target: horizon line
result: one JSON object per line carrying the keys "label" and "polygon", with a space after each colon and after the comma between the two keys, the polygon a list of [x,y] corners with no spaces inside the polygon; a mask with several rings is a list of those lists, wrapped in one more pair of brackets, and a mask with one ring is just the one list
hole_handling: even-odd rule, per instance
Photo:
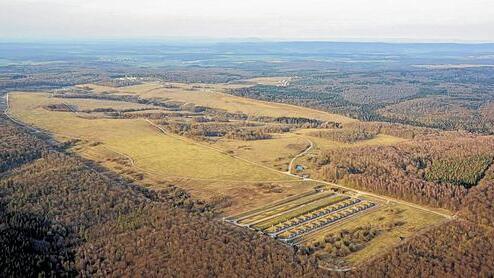
{"label": "horizon line", "polygon": [[156,42],[154,43],[165,42],[208,43],[222,43],[226,42],[245,43],[255,43],[310,42],[343,43],[371,43],[394,44],[494,44],[494,40],[469,40],[447,39],[423,39],[401,38],[311,38],[274,38],[252,37],[211,37],[189,36],[173,37],[168,37],[45,37],[41,38],[37,37],[6,37],[0,38],[0,43],[69,43],[92,42]]}

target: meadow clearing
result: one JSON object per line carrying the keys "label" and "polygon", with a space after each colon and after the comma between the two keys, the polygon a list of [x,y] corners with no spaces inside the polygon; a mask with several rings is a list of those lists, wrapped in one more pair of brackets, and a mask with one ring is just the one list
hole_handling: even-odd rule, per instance
{"label": "meadow clearing", "polygon": [[231,95],[224,93],[225,90],[244,87],[249,85],[241,84],[211,84],[155,83],[146,83],[138,85],[116,88],[90,84],[81,85],[80,87],[86,87],[94,89],[95,93],[110,92],[120,94],[134,94],[146,99],[156,98],[162,100],[175,101],[185,103],[193,103],[197,105],[225,110],[234,113],[239,112],[254,116],[264,116],[281,117],[285,116],[296,117],[303,117],[335,122],[346,123],[354,122],[357,120],[340,115],[333,114],[308,108],[292,105],[255,100]]}
{"label": "meadow clearing", "polygon": [[[338,197],[331,193],[324,196],[312,194],[314,187],[323,185],[318,181],[303,178],[293,174],[315,176],[314,169],[306,168],[299,172],[292,170],[292,174],[286,173],[291,160],[293,164],[309,165],[307,159],[323,151],[335,148],[349,148],[366,145],[390,145],[402,143],[405,139],[383,134],[353,143],[340,142],[313,135],[314,128],[292,125],[288,131],[273,134],[261,140],[246,140],[225,136],[213,136],[206,140],[170,132],[166,118],[181,126],[188,123],[201,124],[208,115],[186,110],[133,102],[79,97],[73,98],[58,97],[48,93],[14,92],[9,94],[9,113],[18,120],[51,134],[59,141],[78,140],[70,149],[86,158],[93,160],[141,185],[158,190],[171,184],[184,188],[195,197],[206,200],[225,200],[228,205],[223,208],[224,215],[228,216],[257,213],[238,222],[242,225],[258,221],[256,229],[267,230],[304,215],[312,215],[346,200],[362,199],[379,206],[354,216],[349,209],[348,219],[299,237],[294,243],[301,246],[312,246],[329,234],[370,225],[379,230],[379,234],[362,248],[344,257],[347,262],[358,264],[370,256],[376,256],[424,228],[444,220],[444,217],[423,209],[370,196],[352,190],[339,188]],[[306,108],[236,97],[222,92],[230,87],[246,86],[239,84],[217,84],[145,83],[127,87],[110,87],[91,84],[79,85],[95,96],[136,96],[145,100],[159,100],[167,105],[179,103],[178,107],[192,105],[258,117],[292,117],[347,124],[356,123],[354,119]],[[245,121],[244,125],[239,125],[240,120],[226,120],[238,128],[266,127],[265,123]],[[55,111],[47,108],[64,105],[69,109]],[[268,122],[270,128],[284,126],[277,122]],[[206,122],[212,126],[226,122]],[[288,202],[278,203],[288,197]],[[112,112],[100,112],[110,108]]]}
{"label": "meadow clearing", "polygon": [[[227,220],[237,225],[259,231],[276,238],[286,243],[310,250],[318,256],[321,266],[333,269],[344,269],[364,263],[370,258],[380,256],[400,244],[405,243],[407,239],[417,233],[449,220],[443,216],[402,204],[349,191],[342,193],[336,193],[337,187],[324,187],[322,192],[314,191],[269,204],[259,208],[229,217]],[[361,242],[359,238],[348,238],[338,242],[333,242],[329,239],[350,233],[359,230],[358,236],[365,238],[370,231],[373,236]]]}
{"label": "meadow clearing", "polygon": [[[152,180],[172,182],[182,181],[180,185],[195,192],[200,192],[200,197],[211,197],[211,193],[222,194],[241,200],[243,196],[228,193],[240,189],[251,189],[246,192],[268,191],[256,184],[270,182],[277,184],[282,183],[281,192],[276,197],[284,197],[292,191],[297,192],[309,187],[292,185],[299,183],[297,178],[288,176],[273,170],[235,158],[221,151],[206,145],[197,143],[185,138],[165,134],[144,120],[140,119],[88,119],[71,112],[55,112],[47,110],[43,106],[61,102],[48,94],[42,93],[11,93],[9,98],[10,106],[10,113],[16,118],[28,124],[52,133],[57,140],[66,141],[78,138],[81,142],[73,148],[89,158],[95,158],[112,166],[111,160],[116,158],[107,155],[124,157],[133,161],[127,166],[153,179],[145,182],[150,186],[156,186]],[[86,108],[100,108],[99,101],[76,99],[65,99],[65,103]],[[262,195],[271,195],[265,192],[256,198],[262,204]],[[105,101],[101,102],[103,106],[109,104]],[[271,200],[273,196],[267,196],[267,200]]]}

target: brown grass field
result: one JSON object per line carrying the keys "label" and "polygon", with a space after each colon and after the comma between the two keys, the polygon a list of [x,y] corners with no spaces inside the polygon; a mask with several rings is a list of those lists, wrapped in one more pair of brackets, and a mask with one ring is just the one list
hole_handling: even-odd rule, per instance
{"label": "brown grass field", "polygon": [[[285,198],[313,190],[314,186],[322,184],[316,181],[308,181],[284,174],[291,159],[309,147],[309,139],[315,146],[305,155],[296,159],[296,164],[304,164],[308,156],[332,148],[348,148],[364,145],[396,144],[405,140],[395,137],[383,135],[353,144],[340,143],[310,135],[311,129],[299,129],[294,132],[274,135],[273,139],[246,141],[222,138],[214,142],[205,142],[163,132],[142,118],[134,119],[103,118],[99,116],[89,117],[83,113],[51,111],[43,107],[49,104],[71,104],[82,110],[100,108],[129,109],[153,109],[160,112],[160,108],[127,102],[86,99],[55,98],[47,93],[17,92],[9,94],[10,114],[16,119],[52,134],[59,141],[79,139],[72,150],[144,186],[159,189],[172,183],[185,189],[197,198],[208,200],[225,196],[232,204],[222,211],[228,216],[258,208]],[[232,96],[224,93],[228,89],[247,85],[243,84],[188,84],[172,83],[166,84],[146,83],[140,85],[116,88],[90,84],[80,86],[93,88],[93,93],[136,94],[143,98],[158,98],[164,100],[188,103],[252,115],[279,117],[283,116],[302,117],[347,123],[357,120],[316,110],[289,105],[265,102]],[[365,248],[346,258],[353,263],[359,263],[370,257],[379,255],[386,249],[401,243],[403,238],[407,238],[422,229],[444,220],[445,218],[426,211],[402,204],[390,203],[368,196],[362,197],[381,204],[378,209],[327,229],[310,234],[303,239],[308,243],[322,238],[327,233],[364,225],[390,225],[398,221],[403,224],[384,231]],[[249,82],[278,82],[283,79],[256,79]],[[352,196],[357,193],[350,190],[344,194]],[[311,169],[305,169],[307,173],[312,174]],[[262,214],[270,214],[269,208]]]}
{"label": "brown grass field", "polygon": [[191,84],[169,83],[169,87],[156,83],[146,83],[144,84],[129,87],[117,88],[88,84],[83,86],[94,88],[95,92],[110,91],[117,91],[122,94],[136,94],[143,98],[157,98],[163,100],[170,100],[185,103],[192,103],[203,106],[225,110],[229,112],[241,112],[249,115],[262,116],[282,117],[283,116],[312,118],[327,121],[332,121],[344,123],[355,122],[356,120],[343,116],[292,105],[267,102],[234,96],[223,93],[227,89],[242,87],[246,85],[226,84]]}
{"label": "brown grass field", "polygon": [[307,245],[316,241],[323,240],[325,235],[329,233],[334,234],[346,229],[350,230],[353,228],[370,225],[380,230],[380,234],[375,238],[363,249],[349,255],[345,259],[354,264],[362,263],[369,258],[381,255],[390,249],[404,242],[409,237],[422,230],[447,220],[443,217],[395,203],[382,203],[379,208],[368,213],[337,225],[331,226],[325,229],[302,238],[303,244]]}
{"label": "brown grass field", "polygon": [[[223,152],[178,136],[165,135],[142,119],[88,119],[80,117],[71,112],[55,112],[44,109],[43,105],[59,103],[60,99],[50,98],[48,94],[38,93],[11,93],[10,98],[10,113],[18,119],[26,123],[54,134],[55,138],[61,141],[72,139],[80,139],[83,146],[74,149],[89,158],[95,158],[110,165],[106,160],[109,152],[122,158],[126,157],[134,162],[133,170],[147,175],[150,179],[170,182],[181,181],[181,185],[203,197],[211,197],[211,193],[228,195],[235,199],[241,208],[243,196],[238,196],[238,192],[266,192],[266,189],[255,184],[264,183],[270,183],[281,184],[282,193],[272,193],[254,194],[259,204],[263,204],[263,196],[270,202],[274,197],[278,198],[297,193],[309,188],[305,186],[295,185],[300,183],[297,179],[267,168],[235,158]],[[84,99],[77,99],[76,103],[82,107],[99,108],[97,102],[91,101],[83,105]],[[72,99],[63,99],[67,104],[74,104]],[[90,146],[96,142],[98,146]]]}

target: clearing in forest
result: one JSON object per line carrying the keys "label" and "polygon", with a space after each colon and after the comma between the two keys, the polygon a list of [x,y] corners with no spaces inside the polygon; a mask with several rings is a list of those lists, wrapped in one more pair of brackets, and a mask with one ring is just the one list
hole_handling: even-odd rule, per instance
{"label": "clearing in forest", "polygon": [[[333,148],[349,148],[365,145],[392,145],[406,140],[383,134],[371,134],[351,143],[333,140],[327,137],[314,135],[314,131],[337,132],[339,127],[359,122],[342,116],[300,107],[241,98],[222,93],[230,88],[247,85],[215,84],[147,83],[128,87],[109,87],[97,85],[82,85],[65,94],[33,93],[21,92],[9,94],[10,115],[23,122],[52,134],[59,141],[75,140],[72,150],[144,186],[158,189],[171,184],[184,188],[195,197],[227,204],[223,210],[229,221],[264,233],[286,243],[308,248],[323,258],[341,258],[342,262],[324,259],[330,266],[344,266],[348,263],[357,264],[378,255],[391,246],[395,246],[422,229],[446,219],[441,214],[402,202],[310,179],[318,170],[311,169],[309,161],[320,153]],[[341,246],[342,242],[354,242],[352,246]],[[292,165],[291,173],[287,173],[288,165]]]}
{"label": "clearing in forest", "polygon": [[[231,156],[204,143],[198,143],[183,137],[165,134],[143,119],[123,119],[87,118],[72,112],[56,112],[46,109],[47,105],[59,103],[60,100],[43,93],[11,93],[9,98],[11,115],[28,124],[54,134],[55,138],[62,141],[73,139],[81,140],[75,150],[80,150],[81,154],[87,153],[89,158],[97,158],[101,161],[110,164],[116,159],[108,156],[109,152],[132,161],[122,163],[148,175],[156,180],[173,181],[181,180],[196,191],[201,191],[201,185],[207,182],[206,193],[224,194],[233,189],[222,185],[227,184],[250,188],[253,191],[268,191],[256,184],[265,182],[282,183],[282,193],[276,195],[285,196],[292,191],[298,192],[302,188],[294,186],[293,182],[298,183],[298,179],[270,169]],[[65,103],[82,107],[89,107],[98,108],[93,100],[77,99],[64,99]],[[113,165],[121,167],[126,165]]]}

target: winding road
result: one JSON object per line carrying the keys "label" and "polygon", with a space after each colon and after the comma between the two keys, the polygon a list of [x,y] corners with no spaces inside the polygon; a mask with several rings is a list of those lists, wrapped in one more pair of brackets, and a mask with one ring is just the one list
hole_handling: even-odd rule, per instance
{"label": "winding road", "polygon": [[[270,170],[275,172],[287,175],[301,179],[307,181],[311,181],[340,188],[357,193],[357,195],[365,195],[373,197],[377,199],[383,200],[387,202],[392,202],[415,208],[424,211],[438,215],[444,217],[448,219],[452,219],[456,216],[444,213],[405,201],[364,191],[359,190],[334,183],[316,179],[308,178],[304,178],[295,174],[291,173],[292,166],[297,159],[311,151],[314,146],[314,143],[308,139],[307,140],[310,144],[310,146],[302,152],[295,156],[290,162],[288,169],[286,172],[275,169],[237,156],[227,154],[225,151],[214,147],[199,143],[190,141],[184,138],[180,138],[180,139],[190,143],[197,144],[230,156],[248,163],[262,167]],[[171,136],[171,134],[167,133],[163,128],[157,125],[148,119],[146,119],[147,122],[165,134]]]}
{"label": "winding road", "polygon": [[310,140],[306,138],[307,142],[308,140],[309,145],[306,149],[297,155],[293,158],[291,160],[288,167],[287,172],[287,173],[291,174],[293,166],[293,165],[298,158],[303,156],[307,154],[314,146],[314,143]]}
{"label": "winding road", "polygon": [[[302,152],[295,156],[290,162],[288,167],[288,171],[281,171],[256,162],[251,161],[244,158],[228,154],[223,150],[203,144],[191,141],[179,136],[176,136],[178,139],[205,147],[248,163],[279,173],[307,181],[311,181],[344,189],[346,190],[355,192],[359,195],[366,195],[389,202],[393,202],[415,208],[420,210],[425,211],[450,219],[454,219],[455,215],[440,212],[435,210],[408,202],[393,198],[355,189],[323,180],[308,178],[304,178],[292,173],[291,172],[294,162],[299,158],[305,155],[313,149],[314,143],[307,139],[310,144],[310,146]],[[4,95],[6,108],[3,113],[7,117],[14,122],[30,130],[35,133],[40,133],[41,131],[26,124],[19,121],[9,114],[10,105],[9,100],[9,94]],[[146,119],[149,124],[156,128],[162,133],[169,136],[173,136],[165,131],[163,128]]]}

